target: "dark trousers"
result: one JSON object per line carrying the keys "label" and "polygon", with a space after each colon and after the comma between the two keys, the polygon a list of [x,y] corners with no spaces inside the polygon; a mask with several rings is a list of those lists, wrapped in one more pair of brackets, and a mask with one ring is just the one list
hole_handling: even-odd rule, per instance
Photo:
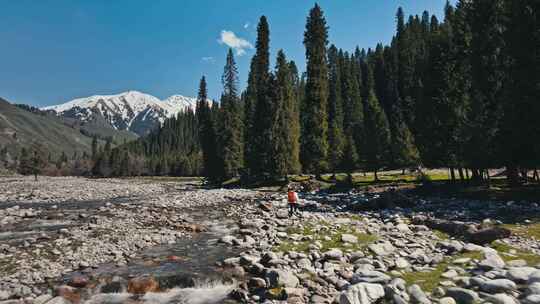
{"label": "dark trousers", "polygon": [[296,212],[298,212],[298,204],[296,203],[290,203],[288,204],[289,210],[289,216],[291,216]]}

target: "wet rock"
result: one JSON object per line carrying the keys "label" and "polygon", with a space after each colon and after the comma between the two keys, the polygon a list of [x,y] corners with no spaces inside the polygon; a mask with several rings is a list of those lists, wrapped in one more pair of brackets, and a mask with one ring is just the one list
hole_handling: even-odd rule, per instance
{"label": "wet rock", "polygon": [[62,286],[57,287],[55,291],[57,296],[74,303],[79,303],[81,299],[81,296],[79,291],[75,288],[66,285],[62,285]]}
{"label": "wet rock", "polygon": [[138,294],[144,294],[150,292],[157,292],[159,289],[159,285],[155,278],[146,276],[142,276],[144,277],[137,277],[129,280],[128,285],[128,289],[127,289],[129,293]]}
{"label": "wet rock", "polygon": [[72,286],[70,287],[82,288],[89,284],[89,278],[83,275],[75,275],[68,280],[67,285]]}

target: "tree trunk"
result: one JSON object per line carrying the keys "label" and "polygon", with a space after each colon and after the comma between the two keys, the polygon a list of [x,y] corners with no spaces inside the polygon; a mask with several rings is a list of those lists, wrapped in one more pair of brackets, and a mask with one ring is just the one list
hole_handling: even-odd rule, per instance
{"label": "tree trunk", "polygon": [[352,174],[353,173],[349,172],[347,174],[347,181],[348,183],[352,188],[353,184],[353,179]]}
{"label": "tree trunk", "polygon": [[533,180],[538,181],[540,181],[540,177],[536,168],[535,168],[533,172]]}
{"label": "tree trunk", "polygon": [[34,173],[35,180],[37,183],[38,180],[37,173]]}
{"label": "tree trunk", "polygon": [[403,168],[402,171],[402,175],[405,175],[405,168]]}
{"label": "tree trunk", "polygon": [[456,178],[455,174],[454,167],[450,167],[450,174],[452,183],[455,183]]}
{"label": "tree trunk", "polygon": [[507,166],[506,173],[509,185],[518,185],[519,183],[519,175],[517,167],[513,166]]}
{"label": "tree trunk", "polygon": [[375,170],[374,173],[374,180],[375,182],[379,181],[377,173],[377,170]]}
{"label": "tree trunk", "polygon": [[459,167],[458,169],[458,173],[460,178],[460,180],[463,184],[464,180],[464,175],[463,168]]}
{"label": "tree trunk", "polygon": [[467,180],[469,180],[470,176],[469,175],[469,171],[466,167],[465,169],[465,175]]}

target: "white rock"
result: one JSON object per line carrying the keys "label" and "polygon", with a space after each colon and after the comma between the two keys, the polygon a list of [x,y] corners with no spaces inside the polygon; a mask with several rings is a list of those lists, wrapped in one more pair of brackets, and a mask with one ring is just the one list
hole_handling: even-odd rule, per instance
{"label": "white rock", "polygon": [[385,294],[383,286],[379,284],[364,283],[361,283],[350,286],[346,291],[342,292],[339,297],[339,304],[369,304],[374,303],[384,296]]}

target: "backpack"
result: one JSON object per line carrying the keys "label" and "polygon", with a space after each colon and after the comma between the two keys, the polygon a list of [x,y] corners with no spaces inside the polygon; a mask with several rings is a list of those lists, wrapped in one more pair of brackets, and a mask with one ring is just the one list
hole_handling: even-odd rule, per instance
{"label": "backpack", "polygon": [[296,201],[296,195],[294,191],[288,191],[288,202],[291,203],[295,203]]}

